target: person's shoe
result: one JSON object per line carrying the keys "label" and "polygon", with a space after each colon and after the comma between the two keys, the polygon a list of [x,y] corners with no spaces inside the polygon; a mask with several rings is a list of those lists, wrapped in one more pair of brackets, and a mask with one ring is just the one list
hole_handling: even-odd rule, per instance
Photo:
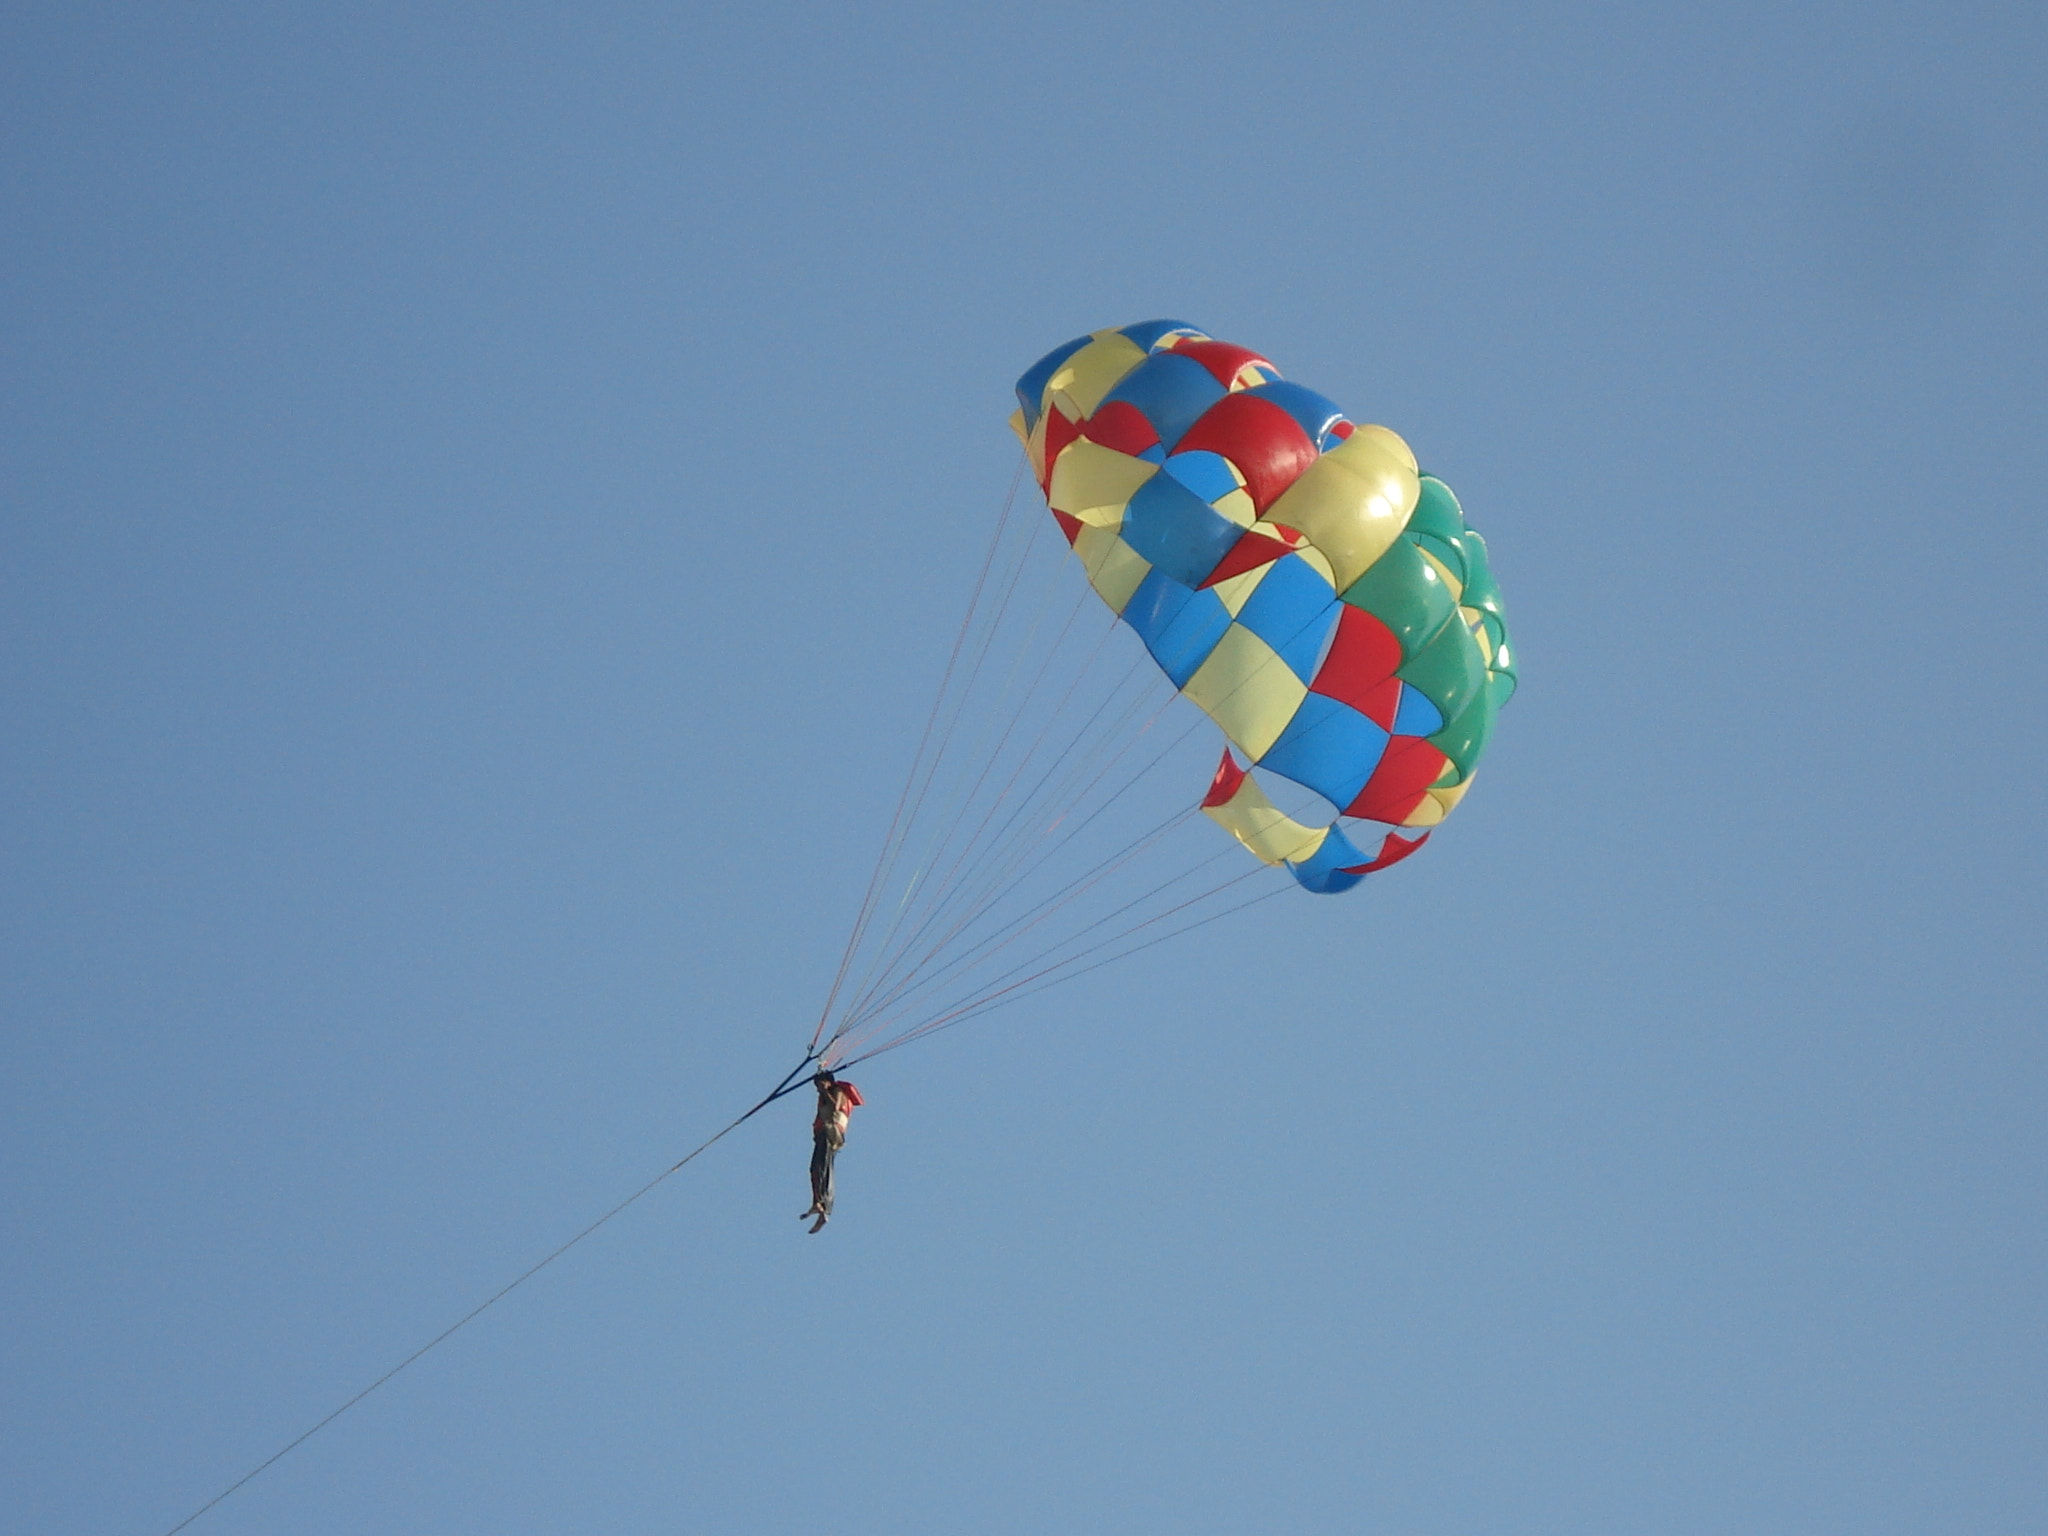
{"label": "person's shoe", "polygon": [[819,1213],[815,1222],[809,1230],[810,1234],[816,1234],[826,1225],[829,1218],[823,1213]]}

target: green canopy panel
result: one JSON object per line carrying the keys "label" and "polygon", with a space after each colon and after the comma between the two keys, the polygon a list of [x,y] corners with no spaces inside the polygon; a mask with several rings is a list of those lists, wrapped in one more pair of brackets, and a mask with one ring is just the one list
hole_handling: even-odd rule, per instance
{"label": "green canopy panel", "polygon": [[1493,696],[1491,686],[1486,686],[1475,692],[1461,712],[1441,731],[1429,738],[1430,743],[1445,755],[1457,767],[1457,781],[1461,782],[1473,771],[1489,740],[1498,712],[1498,705]]}
{"label": "green canopy panel", "polygon": [[1455,720],[1471,699],[1484,690],[1488,675],[1485,660],[1471,632],[1461,622],[1444,625],[1432,639],[1397,671],[1397,676],[1426,695],[1447,720]]}
{"label": "green canopy panel", "polygon": [[1456,612],[1457,601],[1441,577],[1412,541],[1405,537],[1396,539],[1381,557],[1342,593],[1343,601],[1370,613],[1387,626],[1401,643],[1403,658],[1413,658],[1434,639]]}

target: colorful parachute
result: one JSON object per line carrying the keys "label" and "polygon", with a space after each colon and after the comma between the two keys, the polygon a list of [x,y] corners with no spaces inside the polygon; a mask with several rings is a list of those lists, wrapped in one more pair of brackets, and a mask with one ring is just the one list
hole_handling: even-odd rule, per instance
{"label": "colorful parachute", "polygon": [[[1282,378],[1266,358],[1176,322],[1156,321],[1087,335],[1045,356],[1019,380],[1013,421],[1050,509],[1096,592],[1136,634],[1176,688],[1212,718],[1246,762],[1227,748],[1202,808],[1266,864],[1284,864],[1307,890],[1335,894],[1415,851],[1464,795],[1516,673],[1501,602],[1482,542],[1446,485],[1420,471],[1405,441],[1385,427],[1353,425],[1327,398]],[[1284,811],[1272,796],[1308,800]]]}

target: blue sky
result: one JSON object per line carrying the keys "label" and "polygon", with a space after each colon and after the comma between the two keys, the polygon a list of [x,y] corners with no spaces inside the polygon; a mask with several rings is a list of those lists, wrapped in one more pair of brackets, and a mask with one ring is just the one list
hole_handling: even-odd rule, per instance
{"label": "blue sky", "polygon": [[0,1256],[0,1457],[13,1525],[51,1534],[164,1530],[759,1096],[799,1055],[843,942],[1016,450],[1003,424],[1015,374],[1077,332],[1169,314],[1262,349],[1292,376],[1405,435],[1488,535],[1522,648],[1523,681],[1474,793],[1428,853],[1344,899],[1285,899],[870,1066],[832,1230],[801,1235],[806,1117],[794,1102],[763,1116],[193,1527],[214,1532],[878,1531],[2003,1534],[2048,1522],[2044,1432],[2043,651],[2034,638],[2048,348],[2048,35],[2030,7],[896,6],[12,6],[0,24],[0,512],[0,1051],[6,1245]]}

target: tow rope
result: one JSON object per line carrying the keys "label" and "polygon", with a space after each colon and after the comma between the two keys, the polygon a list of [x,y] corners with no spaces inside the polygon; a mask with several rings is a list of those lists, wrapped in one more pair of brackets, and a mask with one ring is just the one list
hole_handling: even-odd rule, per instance
{"label": "tow rope", "polygon": [[163,1534],[175,1536],[483,1313],[776,1100],[805,1085],[798,1079],[819,1057],[808,1051],[805,1057],[770,1093],[711,1137],[625,1198],[358,1392]]}

